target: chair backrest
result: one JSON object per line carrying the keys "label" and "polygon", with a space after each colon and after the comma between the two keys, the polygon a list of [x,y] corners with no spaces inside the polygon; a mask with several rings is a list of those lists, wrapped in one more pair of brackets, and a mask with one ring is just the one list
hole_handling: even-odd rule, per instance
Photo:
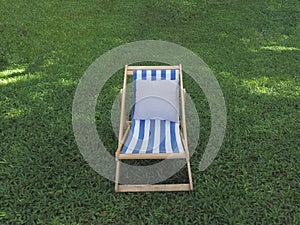
{"label": "chair backrest", "polygon": [[166,120],[175,122],[179,122],[179,70],[173,69],[141,69],[139,70],[133,70],[134,84],[134,91],[132,113],[132,118],[142,120],[153,119]]}
{"label": "chair backrest", "polygon": [[[137,115],[137,106],[136,102],[138,102],[146,97],[147,93],[144,96],[137,96],[136,93],[139,93],[139,86],[135,85],[141,81],[171,81],[176,83],[176,88],[180,89],[180,104],[181,102],[180,111],[180,125],[183,129],[183,133],[184,143],[187,139],[186,125],[185,118],[185,111],[184,104],[185,100],[184,95],[185,95],[185,91],[183,87],[182,70],[182,65],[168,66],[131,66],[125,65],[125,71],[124,75],[123,88],[121,92],[122,97],[121,104],[120,126],[119,133],[119,144],[122,143],[123,133],[123,129],[126,124],[125,104],[126,100],[126,95],[127,77],[134,75],[134,90],[132,112],[132,124],[134,125],[138,117]],[[155,111],[154,113],[160,112],[168,112],[164,114],[154,115],[154,117],[148,115],[146,116],[142,115],[140,118],[146,119],[147,118],[156,118],[165,119],[178,122],[179,118],[178,101],[179,99],[178,94],[179,90],[174,95],[170,95],[175,97],[176,104],[172,104],[173,100],[168,99],[161,99],[164,106],[167,101],[170,111],[166,110],[160,109],[153,103],[147,105],[147,110],[143,105],[139,108],[144,112]],[[174,90],[174,85],[166,85],[163,83],[163,87],[156,87],[160,90],[168,91],[169,90],[166,86],[171,86]],[[157,98],[157,93],[150,93],[150,96]],[[142,88],[146,84],[142,82],[141,90]],[[142,90],[142,93],[145,93],[145,91]],[[167,113],[171,111],[173,113]],[[171,118],[167,117],[171,115]],[[154,85],[157,83],[153,83]]]}

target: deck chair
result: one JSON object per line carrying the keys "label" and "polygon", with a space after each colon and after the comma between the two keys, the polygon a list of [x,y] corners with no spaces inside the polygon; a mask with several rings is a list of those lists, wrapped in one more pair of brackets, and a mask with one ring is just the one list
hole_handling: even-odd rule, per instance
{"label": "deck chair", "polygon": [[[116,162],[115,192],[172,191],[189,191],[193,189],[188,147],[185,114],[185,89],[183,88],[182,69],[181,65],[175,66],[127,66],[126,64],[125,68],[123,88],[121,91],[121,110],[119,134],[119,143],[115,154]],[[186,159],[188,173],[189,183],[173,184],[119,184],[120,174],[120,160],[127,160],[130,159]],[[133,76],[134,83],[133,98],[133,103],[131,115],[132,121],[126,121],[125,114],[126,85],[128,76]],[[181,99],[181,104],[178,103]]]}

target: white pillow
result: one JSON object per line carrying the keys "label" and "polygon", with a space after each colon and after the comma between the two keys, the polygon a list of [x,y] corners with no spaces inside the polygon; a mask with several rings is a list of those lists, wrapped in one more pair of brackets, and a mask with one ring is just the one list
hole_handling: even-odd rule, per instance
{"label": "white pillow", "polygon": [[179,121],[178,90],[178,81],[174,80],[136,80],[136,89],[135,104],[134,119],[152,119],[167,120],[177,122]]}

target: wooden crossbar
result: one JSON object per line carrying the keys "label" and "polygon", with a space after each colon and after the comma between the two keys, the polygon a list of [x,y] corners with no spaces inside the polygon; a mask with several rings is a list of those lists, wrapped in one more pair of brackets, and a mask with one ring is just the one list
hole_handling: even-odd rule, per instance
{"label": "wooden crossbar", "polygon": [[118,185],[118,192],[142,192],[161,191],[188,191],[192,190],[190,186],[190,184],[155,184],[153,185]]}
{"label": "wooden crossbar", "polygon": [[180,70],[180,66],[128,66],[127,69],[127,75],[131,76],[133,75],[133,71],[136,70]]}
{"label": "wooden crossbar", "polygon": [[174,66],[129,66],[128,65],[127,70],[179,70],[180,68],[181,67],[176,65]]}
{"label": "wooden crossbar", "polygon": [[142,154],[144,153],[140,153],[138,154],[119,154],[119,159],[168,159],[175,159],[186,158],[186,154],[184,153],[148,153]]}

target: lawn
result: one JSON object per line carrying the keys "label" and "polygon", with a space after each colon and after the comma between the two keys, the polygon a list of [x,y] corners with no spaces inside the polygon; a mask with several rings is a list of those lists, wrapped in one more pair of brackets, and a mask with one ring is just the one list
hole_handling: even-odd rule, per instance
{"label": "lawn", "polygon": [[[220,0],[174,0],[162,1],[154,0],[110,1],[106,0],[30,1],[1,0],[0,17],[0,224],[225,224],[300,224],[300,136],[300,4],[298,0],[268,0],[264,1]],[[216,158],[207,170],[199,172],[198,167],[210,133],[210,110],[204,95],[188,75],[184,79],[186,88],[196,106],[201,124],[200,139],[191,161],[194,184],[194,192],[146,193],[129,193],[115,194],[114,183],[97,174],[83,158],[76,144],[72,127],[72,106],[75,90],[84,72],[101,54],[122,44],[139,40],[161,40],[173,42],[191,50],[204,60],[213,71],[223,91],[227,109],[227,129],[223,144]],[[99,97],[96,118],[99,135],[113,155],[117,140],[110,123],[110,109],[122,83],[122,71],[118,71],[106,84]],[[186,178],[184,171],[172,177],[173,181]]]}

